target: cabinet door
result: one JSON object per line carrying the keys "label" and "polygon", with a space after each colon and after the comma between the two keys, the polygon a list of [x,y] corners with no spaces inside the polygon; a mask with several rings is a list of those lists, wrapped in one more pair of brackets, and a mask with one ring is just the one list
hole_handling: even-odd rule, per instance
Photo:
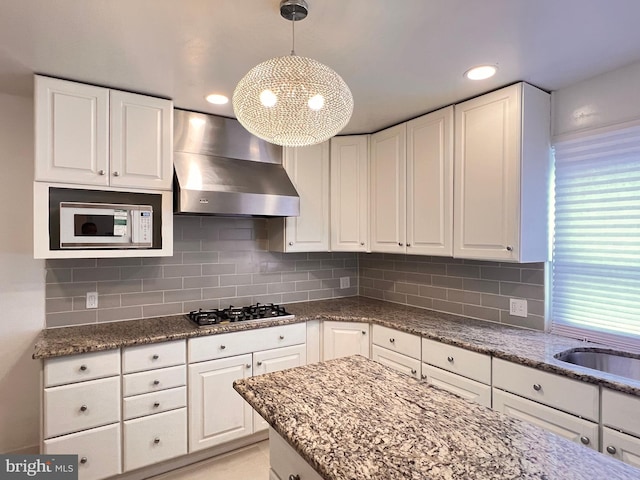
{"label": "cabinet door", "polygon": [[554,409],[506,392],[493,388],[493,409],[506,415],[535,425],[577,443],[584,445],[597,451],[599,450],[598,429],[598,424]]}
{"label": "cabinet door", "polygon": [[45,77],[35,76],[35,180],[92,185],[108,185],[109,151],[108,139],[109,133],[109,89]]}
{"label": "cabinet door", "polygon": [[401,373],[411,376],[416,379],[420,379],[420,361],[416,359],[401,354],[376,345],[372,345],[372,360],[389,367]]}
{"label": "cabinet door", "polygon": [[416,119],[407,122],[407,204],[406,208],[407,254],[452,256],[453,252],[452,238],[453,178],[453,107],[451,106]]}
{"label": "cabinet door", "polygon": [[358,354],[363,356],[369,359],[369,323],[361,323],[324,321],[323,326],[323,361]]}
{"label": "cabinet door", "polygon": [[284,152],[284,166],[292,181],[300,197],[300,217],[286,217],[285,222],[284,251],[291,252],[329,251],[329,142],[324,142],[320,144],[307,147],[286,148]]}
{"label": "cabinet door", "polygon": [[335,137],[331,140],[331,166],[330,170],[331,184],[331,251],[367,251],[369,247],[368,233],[369,201],[368,150],[369,135],[364,135],[355,136]]}
{"label": "cabinet door", "polygon": [[111,186],[171,190],[173,176],[172,147],[173,127],[173,106],[172,101],[130,93],[112,90],[110,101],[111,139],[111,178],[110,182]]}
{"label": "cabinet door", "polygon": [[252,433],[252,408],[245,401],[232,387],[233,381],[251,376],[252,354],[246,354],[232,357],[189,365],[189,451],[191,452],[217,445],[248,435]]}
{"label": "cabinet door", "polygon": [[455,106],[455,169],[454,257],[502,260],[517,260],[520,191],[520,165],[521,143],[520,129],[521,111],[521,83],[481,96]]}
{"label": "cabinet door", "polygon": [[[258,352],[253,354],[254,375],[259,375],[283,370],[285,369],[298,367],[306,364],[306,346],[305,344],[288,347]],[[267,429],[269,425],[258,413],[254,411],[253,428],[254,433]]]}
{"label": "cabinet door", "polygon": [[405,217],[406,209],[406,124],[402,124],[371,135],[370,182],[370,221],[371,251],[379,252],[400,253],[405,253],[406,221]]}
{"label": "cabinet door", "polygon": [[640,439],[608,428],[604,426],[602,439],[603,445],[603,453],[622,461],[635,467],[640,469]]}

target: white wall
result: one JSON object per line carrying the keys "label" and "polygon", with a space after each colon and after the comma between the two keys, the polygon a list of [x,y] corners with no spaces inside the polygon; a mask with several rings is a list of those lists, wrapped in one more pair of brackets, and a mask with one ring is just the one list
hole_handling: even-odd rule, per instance
{"label": "white wall", "polygon": [[32,359],[34,339],[44,326],[44,261],[33,259],[32,219],[33,215],[32,196],[34,143],[33,136],[33,99],[0,94],[0,202],[4,217],[0,225],[0,453],[14,452],[37,452],[39,440],[39,430],[40,362]]}
{"label": "white wall", "polygon": [[554,136],[602,127],[633,120],[640,119],[640,62],[591,78],[552,93],[553,121],[553,132]]}

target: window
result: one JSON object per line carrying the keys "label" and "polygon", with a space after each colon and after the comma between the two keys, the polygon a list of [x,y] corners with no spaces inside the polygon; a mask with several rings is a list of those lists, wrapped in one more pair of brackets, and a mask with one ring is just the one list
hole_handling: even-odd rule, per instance
{"label": "window", "polygon": [[555,145],[555,200],[551,302],[552,332],[640,351],[640,124],[621,126],[560,140]]}

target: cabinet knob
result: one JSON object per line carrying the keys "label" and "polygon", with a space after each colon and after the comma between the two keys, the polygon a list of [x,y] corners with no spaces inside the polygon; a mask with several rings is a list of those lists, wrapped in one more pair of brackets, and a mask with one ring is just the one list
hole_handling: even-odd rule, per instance
{"label": "cabinet knob", "polygon": [[152,357],[153,360],[157,360],[159,359],[159,355],[158,354],[154,354]]}
{"label": "cabinet knob", "polygon": [[424,381],[425,380],[427,379],[427,375],[423,374],[422,373],[421,377]]}
{"label": "cabinet knob", "polygon": [[280,335],[279,338],[280,340],[284,340],[285,336],[284,335]]}
{"label": "cabinet knob", "polygon": [[154,408],[158,408],[160,405],[160,403],[158,402],[154,402],[153,406]]}
{"label": "cabinet knob", "polygon": [[113,174],[113,176],[117,177],[121,175],[120,174],[118,171],[114,171]]}
{"label": "cabinet knob", "polygon": [[608,453],[612,455],[616,454],[617,450],[614,446],[610,445],[606,447],[607,454]]}
{"label": "cabinet knob", "polygon": [[290,474],[288,478],[288,480],[301,480],[301,479],[300,475],[296,474]]}
{"label": "cabinet knob", "polygon": [[399,246],[403,246],[404,244],[400,242],[398,244]]}
{"label": "cabinet knob", "polygon": [[535,384],[534,383],[533,388],[535,391],[540,391],[542,388],[540,384]]}
{"label": "cabinet knob", "polygon": [[294,243],[291,241],[287,244],[290,246],[293,246]]}
{"label": "cabinet knob", "polygon": [[249,363],[248,363],[245,365],[246,369],[250,369],[251,368],[251,364]]}
{"label": "cabinet knob", "polygon": [[220,348],[222,350],[223,350],[227,347],[225,345],[221,345]]}
{"label": "cabinet knob", "polygon": [[394,343],[395,341],[395,339],[393,338],[391,338],[389,339],[390,343]]}
{"label": "cabinet knob", "polygon": [[155,437],[153,442],[154,444],[158,444],[160,443],[160,439],[159,437]]}
{"label": "cabinet knob", "polygon": [[590,443],[590,439],[589,438],[585,436],[581,436],[580,439],[581,443],[585,445],[588,445]]}
{"label": "cabinet knob", "polygon": [[156,379],[156,380],[153,381],[153,385],[157,385],[156,386],[160,384],[160,381]]}
{"label": "cabinet knob", "polygon": [[360,244],[361,246],[365,246],[365,242],[361,242]]}
{"label": "cabinet knob", "polygon": [[513,247],[509,245],[510,246],[506,246],[506,250],[508,251],[512,251],[513,249]]}
{"label": "cabinet knob", "polygon": [[411,244],[409,243],[408,242],[406,246],[408,247],[411,247]]}
{"label": "cabinet knob", "polygon": [[85,371],[87,370],[87,366],[85,365],[81,365],[79,368],[80,371]]}
{"label": "cabinet knob", "polygon": [[415,369],[411,369],[411,373],[415,375],[417,372],[417,370]]}
{"label": "cabinet knob", "polygon": [[257,366],[260,366],[264,363],[262,361],[258,361],[257,364]]}
{"label": "cabinet knob", "polygon": [[80,463],[82,464],[86,464],[88,462],[88,458],[87,457],[83,457],[80,459]]}
{"label": "cabinet knob", "polygon": [[88,409],[87,405],[83,405],[80,407],[80,411],[83,412],[87,411]]}
{"label": "cabinet knob", "polygon": [[450,356],[449,357],[448,355],[447,360],[449,363],[453,363],[454,361],[454,357]]}
{"label": "cabinet knob", "polygon": [[106,174],[105,170],[102,169],[98,171],[98,174],[102,176],[104,176]]}
{"label": "cabinet knob", "polygon": [[364,331],[360,332],[364,335],[366,335],[366,331]]}

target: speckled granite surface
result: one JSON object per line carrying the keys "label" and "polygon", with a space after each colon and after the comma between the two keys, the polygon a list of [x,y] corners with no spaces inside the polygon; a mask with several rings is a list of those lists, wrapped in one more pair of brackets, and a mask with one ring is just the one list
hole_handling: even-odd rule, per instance
{"label": "speckled granite surface", "polygon": [[233,386],[303,458],[326,480],[483,479],[577,479],[620,480],[640,479],[640,470],[629,466],[531,425],[509,418],[434,387],[399,374],[386,367],[362,357],[355,356],[259,376],[237,381]]}
{"label": "speckled granite surface", "polygon": [[197,328],[184,315],[103,324],[68,327],[44,330],[37,339],[33,358],[44,358],[117,348],[127,346],[258,328],[317,319],[359,322],[368,322],[385,326],[536,368],[640,396],[640,381],[635,381],[562,362],[556,359],[554,355],[565,350],[594,345],[569,338],[477,320],[439,312],[401,305],[363,297],[351,297],[340,299],[290,304],[286,308],[297,317],[293,320],[272,319],[260,321],[218,325],[213,327]]}

